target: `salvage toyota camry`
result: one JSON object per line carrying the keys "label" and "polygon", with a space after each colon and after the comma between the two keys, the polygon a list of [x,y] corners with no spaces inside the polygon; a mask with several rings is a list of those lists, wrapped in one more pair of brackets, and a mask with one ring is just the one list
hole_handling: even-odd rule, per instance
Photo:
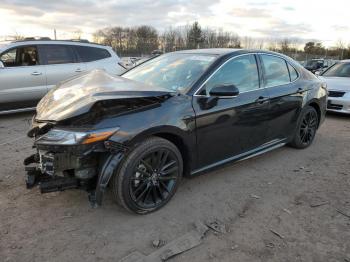
{"label": "salvage toyota camry", "polygon": [[24,160],[27,172],[27,187],[30,188],[38,184],[42,193],[75,188],[87,189],[92,205],[100,206],[107,186],[111,188],[118,203],[130,211],[143,214],[156,210],[163,206],[172,198],[183,176],[198,174],[226,163],[248,158],[288,144],[298,148],[307,148],[313,141],[317,130],[324,119],[326,109],[327,89],[324,83],[289,57],[274,52],[230,49],[204,49],[174,52],[159,56],[128,71],[120,77],[113,77],[102,71],[93,71],[60,84],[49,92],[39,103],[28,135],[34,138],[35,153]]}

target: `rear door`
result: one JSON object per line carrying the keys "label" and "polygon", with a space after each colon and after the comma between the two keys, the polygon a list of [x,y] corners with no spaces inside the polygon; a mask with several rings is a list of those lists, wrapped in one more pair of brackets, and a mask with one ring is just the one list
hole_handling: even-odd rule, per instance
{"label": "rear door", "polygon": [[24,45],[7,50],[0,54],[0,58],[5,67],[0,68],[0,111],[13,110],[15,109],[35,107],[37,103],[47,92],[46,82],[45,67],[42,63],[42,60],[37,50],[37,46],[33,45],[24,46]]}
{"label": "rear door", "polygon": [[79,61],[78,57],[73,46],[70,45],[57,44],[43,45],[39,46],[39,51],[43,56],[46,66],[47,86],[49,90],[60,82],[66,80],[70,78],[78,75],[86,71],[86,67],[85,63]]}
{"label": "rear door", "polygon": [[[193,98],[193,106],[196,116],[197,151],[198,153],[198,169],[229,159],[254,149],[266,143],[267,121],[269,112],[268,97],[264,88],[260,88],[259,73],[255,54],[248,54],[232,58],[226,62],[206,81],[201,89]],[[209,92],[215,85],[234,84],[239,90],[239,95],[235,97],[210,97]]]}
{"label": "rear door", "polygon": [[296,80],[300,77],[297,71],[291,64],[281,57],[275,55],[265,54],[260,54],[260,58],[263,70],[264,86],[267,91],[270,98],[270,107],[268,135],[269,140],[282,139],[292,136],[294,132],[300,111],[302,107],[303,96],[306,94],[306,89]]}

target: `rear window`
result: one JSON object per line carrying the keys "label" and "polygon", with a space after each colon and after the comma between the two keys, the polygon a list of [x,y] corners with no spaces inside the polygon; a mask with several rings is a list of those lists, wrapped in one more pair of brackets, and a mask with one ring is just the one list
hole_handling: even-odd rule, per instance
{"label": "rear window", "polygon": [[89,62],[104,59],[112,56],[111,55],[106,49],[105,49],[93,47],[81,46],[77,46],[74,48],[76,48],[78,55],[83,62]]}
{"label": "rear window", "polygon": [[290,82],[290,78],[288,69],[285,60],[276,56],[268,55],[261,55],[262,60],[265,71],[265,73],[266,87],[270,87],[275,86],[286,84]]}
{"label": "rear window", "polygon": [[75,59],[74,51],[73,50],[70,46],[66,45],[45,45],[41,47],[46,51],[44,51],[47,65],[48,64],[57,64],[72,63],[76,62]]}

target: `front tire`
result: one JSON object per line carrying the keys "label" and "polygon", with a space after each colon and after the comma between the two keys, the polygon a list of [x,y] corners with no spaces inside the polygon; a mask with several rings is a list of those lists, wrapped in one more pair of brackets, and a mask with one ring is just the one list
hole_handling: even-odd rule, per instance
{"label": "front tire", "polygon": [[156,210],[168,203],[176,191],[182,176],[183,170],[183,162],[181,154],[176,146],[168,140],[157,137],[151,137],[141,143],[131,150],[122,163],[119,169],[114,175],[112,181],[112,186],[114,195],[119,204],[128,210],[140,214],[145,214]]}
{"label": "front tire", "polygon": [[303,149],[306,148],[311,145],[314,139],[318,127],[319,119],[317,112],[314,107],[310,106],[306,106],[302,111],[301,114],[293,139],[290,144],[291,146],[299,149]]}

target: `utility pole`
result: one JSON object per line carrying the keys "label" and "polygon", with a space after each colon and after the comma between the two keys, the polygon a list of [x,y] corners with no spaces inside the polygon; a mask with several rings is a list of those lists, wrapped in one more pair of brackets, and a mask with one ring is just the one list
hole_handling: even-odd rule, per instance
{"label": "utility pole", "polygon": [[54,40],[57,40],[56,33],[56,29],[54,29]]}

